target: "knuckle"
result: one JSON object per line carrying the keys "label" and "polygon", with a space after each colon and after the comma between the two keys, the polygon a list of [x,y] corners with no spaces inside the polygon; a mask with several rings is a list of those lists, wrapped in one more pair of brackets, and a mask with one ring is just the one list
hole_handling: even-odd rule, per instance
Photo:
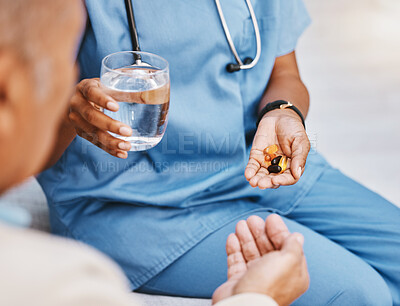
{"label": "knuckle", "polygon": [[106,144],[102,137],[103,135],[102,131],[98,129],[96,129],[93,134],[93,138],[94,138],[96,142]]}
{"label": "knuckle", "polygon": [[76,122],[77,120],[77,116],[74,112],[70,112],[68,115],[69,120],[73,122]]}
{"label": "knuckle", "polygon": [[92,141],[92,134],[87,132],[88,131],[81,130],[80,132],[80,136],[90,141],[91,143]]}
{"label": "knuckle", "polygon": [[86,94],[88,97],[92,97],[94,96],[96,92],[96,88],[92,85],[88,87],[86,93]]}
{"label": "knuckle", "polygon": [[78,105],[78,101],[79,101],[76,94],[74,94],[71,98],[70,102],[70,106],[72,107],[76,107]]}
{"label": "knuckle", "polygon": [[109,118],[109,120],[107,120],[106,126],[107,130],[118,133],[119,131],[119,124],[113,119]]}
{"label": "knuckle", "polygon": [[91,79],[84,79],[86,80],[82,80],[79,84],[79,88],[83,95],[86,97],[90,96],[93,92],[94,88],[98,87],[97,86],[97,82],[95,80]]}
{"label": "knuckle", "polygon": [[88,79],[84,79],[82,80],[78,83],[76,87],[77,87],[78,89],[83,87],[81,86],[85,86],[84,85],[87,80]]}
{"label": "knuckle", "polygon": [[242,258],[238,253],[234,253],[234,254],[229,255],[227,259],[228,265],[229,266],[233,266],[235,264],[240,262]]}
{"label": "knuckle", "polygon": [[88,79],[84,79],[78,83],[77,88],[78,91],[83,92],[85,88],[90,80]]}
{"label": "knuckle", "polygon": [[232,266],[229,270],[229,275],[232,276],[240,272],[241,272],[240,266],[239,265],[236,265]]}
{"label": "knuckle", "polygon": [[102,143],[108,147],[111,148],[118,146],[116,144],[118,141],[118,139],[114,139],[112,136],[107,133],[104,133],[102,130],[100,135],[99,133],[99,138],[101,138]]}
{"label": "knuckle", "polygon": [[118,145],[121,140],[116,138],[113,138],[112,136],[112,138],[108,140],[109,146],[114,147],[118,147]]}
{"label": "knuckle", "polygon": [[250,259],[250,260],[254,259],[258,257],[257,251],[253,250],[254,249],[250,249],[246,251],[246,258]]}
{"label": "knuckle", "polygon": [[100,143],[97,133],[98,132],[93,131],[95,132],[87,131],[86,133],[87,137],[90,141],[91,142],[96,145],[100,146],[101,145],[101,141]]}
{"label": "knuckle", "polygon": [[95,118],[93,110],[91,108],[87,108],[83,111],[83,115],[85,119],[89,122],[93,122]]}

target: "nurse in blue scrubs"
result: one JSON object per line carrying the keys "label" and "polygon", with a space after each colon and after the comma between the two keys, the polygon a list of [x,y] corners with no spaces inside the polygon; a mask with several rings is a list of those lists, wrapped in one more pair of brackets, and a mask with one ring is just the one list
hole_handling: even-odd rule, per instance
{"label": "nurse in blue scrubs", "polygon": [[[270,102],[283,100],[292,102],[305,118],[310,100],[298,72],[294,50],[299,37],[311,21],[301,0],[252,0],[261,34],[262,52],[259,62],[254,68],[233,73],[226,72],[226,64],[234,62],[214,1],[154,0],[134,0],[135,16],[142,50],[158,54],[169,61],[171,77],[171,102],[168,129],[161,143],[149,151],[127,153],[130,145],[112,137],[107,131],[129,136],[131,130],[121,123],[113,121],[97,110],[97,105],[116,111],[115,102],[101,91],[98,81],[101,59],[111,53],[132,48],[124,1],[86,0],[89,22],[79,56],[79,63],[82,80],[71,100],[70,111],[60,128],[59,141],[52,156],[53,166],[41,174],[39,179],[49,202],[52,228],[55,233],[86,242],[111,256],[121,265],[130,281],[132,289],[149,293],[201,297],[210,297],[215,288],[225,281],[226,261],[224,242],[239,220],[256,214],[265,219],[272,211],[281,214],[291,231],[301,232],[305,237],[305,250],[311,277],[310,290],[294,303],[300,305],[400,305],[400,209],[330,166],[322,156],[313,150],[309,151],[309,142],[300,116],[290,108],[273,110],[265,113],[257,129],[256,122],[262,109]],[[253,27],[246,1],[222,1],[222,6],[235,46],[241,58],[254,57],[256,45]],[[262,148],[275,143],[279,144],[291,161],[291,168],[282,174],[271,176],[262,165]]]}

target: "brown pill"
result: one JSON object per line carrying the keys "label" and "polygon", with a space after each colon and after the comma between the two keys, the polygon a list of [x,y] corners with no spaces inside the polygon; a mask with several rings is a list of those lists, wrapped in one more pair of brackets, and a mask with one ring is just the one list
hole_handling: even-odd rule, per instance
{"label": "brown pill", "polygon": [[271,161],[272,166],[273,165],[278,165],[282,157],[283,156],[279,156],[275,158]]}
{"label": "brown pill", "polygon": [[268,171],[271,173],[279,173],[283,170],[282,169],[279,165],[272,165],[268,167]]}

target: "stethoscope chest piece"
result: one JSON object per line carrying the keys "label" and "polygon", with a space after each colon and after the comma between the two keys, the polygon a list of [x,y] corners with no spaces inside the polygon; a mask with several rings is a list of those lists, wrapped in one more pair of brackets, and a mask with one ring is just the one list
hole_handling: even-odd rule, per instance
{"label": "stethoscope chest piece", "polygon": [[256,40],[257,51],[254,59],[246,58],[243,62],[240,58],[236,49],[223,13],[221,5],[219,0],[215,0],[215,1],[220,19],[226,38],[232,53],[236,59],[236,63],[231,63],[226,66],[226,70],[231,73],[236,71],[250,69],[254,67],[258,62],[260,58],[261,54],[261,39],[260,32],[256,16],[252,5],[250,0],[246,0],[246,2],[252,21],[254,29]]}
{"label": "stethoscope chest piece", "polygon": [[[234,72],[241,70],[241,66],[239,64],[231,63],[229,64],[227,64],[226,68],[227,72],[233,73]],[[244,66],[245,65],[250,65],[253,61],[253,59],[249,57],[243,61]]]}

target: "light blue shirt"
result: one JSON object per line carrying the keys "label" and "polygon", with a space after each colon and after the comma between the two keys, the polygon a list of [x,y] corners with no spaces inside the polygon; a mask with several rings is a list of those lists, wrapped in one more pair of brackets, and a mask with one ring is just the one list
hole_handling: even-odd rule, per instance
{"label": "light blue shirt", "polygon": [[[136,288],[154,276],[206,236],[233,219],[247,212],[268,208],[273,211],[285,212],[308,191],[322,171],[325,161],[316,153],[310,155],[304,176],[296,185],[275,190],[253,189],[243,177],[255,128],[258,104],[268,82],[276,57],[289,53],[294,50],[299,37],[311,21],[301,0],[252,0],[261,31],[262,55],[256,67],[247,71],[227,73],[224,67],[234,61],[213,0],[188,1],[184,0],[133,0],[141,50],[160,55],[169,61],[171,77],[171,101],[167,131],[161,144],[146,152],[130,153],[126,161],[111,156],[79,137],[74,140],[57,164],[38,178],[48,198],[53,230],[57,233],[85,241],[108,253],[121,264],[132,283],[132,288]],[[132,49],[124,1],[86,0],[91,25],[84,40],[79,59],[82,78],[99,77],[101,59],[110,53]],[[253,26],[244,0],[222,0],[222,5],[236,48],[242,59],[255,56],[256,48]]]}

